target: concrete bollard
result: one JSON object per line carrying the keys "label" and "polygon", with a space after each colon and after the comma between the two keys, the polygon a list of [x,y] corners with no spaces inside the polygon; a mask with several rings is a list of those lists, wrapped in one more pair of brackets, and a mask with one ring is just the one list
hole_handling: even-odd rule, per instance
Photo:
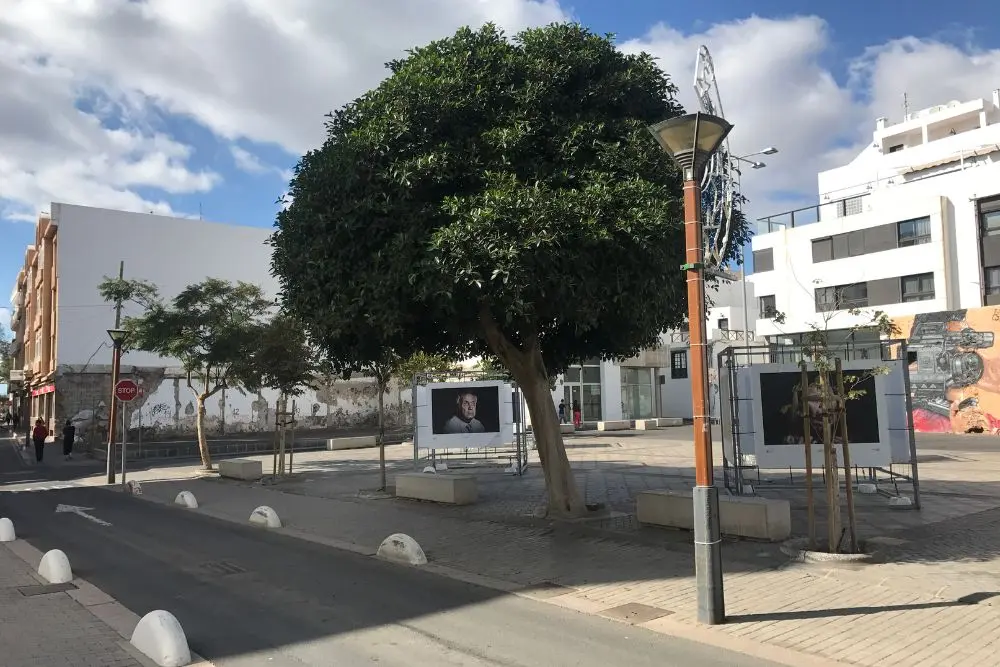
{"label": "concrete bollard", "polygon": [[74,577],[68,558],[64,552],[58,549],[53,549],[44,554],[38,566],[38,574],[49,583],[54,584],[71,583]]}
{"label": "concrete bollard", "polygon": [[12,542],[16,540],[16,534],[13,523],[9,518],[4,517],[0,519],[0,543],[7,542]]}
{"label": "concrete bollard", "polygon": [[181,491],[176,497],[174,503],[189,508],[194,509],[199,507],[196,497],[190,491]]}
{"label": "concrete bollard", "polygon": [[420,545],[410,536],[401,533],[397,533],[389,536],[382,542],[377,551],[376,556],[389,560],[413,565],[422,565],[427,563],[427,559]]}
{"label": "concrete bollard", "polygon": [[432,474],[436,474],[437,470],[432,466],[426,466],[422,471],[423,473]]}
{"label": "concrete bollard", "polygon": [[179,622],[173,614],[163,610],[155,610],[146,614],[138,623],[131,636],[131,644],[139,651],[160,667],[183,667],[190,664],[192,659],[186,636]]}
{"label": "concrete bollard", "polygon": [[260,506],[253,511],[249,519],[250,523],[259,526],[269,528],[281,528],[282,524],[276,512],[271,508],[267,506]]}

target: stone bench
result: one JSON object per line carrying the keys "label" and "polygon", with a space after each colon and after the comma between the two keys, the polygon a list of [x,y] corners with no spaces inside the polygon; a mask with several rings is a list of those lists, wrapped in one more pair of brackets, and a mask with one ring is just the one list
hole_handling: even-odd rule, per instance
{"label": "stone bench", "polygon": [[[719,495],[720,530],[723,535],[758,539],[776,542],[783,541],[791,535],[790,503],[786,500],[741,496]],[[693,530],[693,508],[692,491],[653,490],[640,492],[636,495],[636,518],[642,524],[646,524]]]}
{"label": "stone bench", "polygon": [[241,459],[222,460],[218,464],[218,470],[220,477],[251,481],[261,480],[263,474],[262,462],[257,460]]}
{"label": "stone bench", "polygon": [[684,426],[684,422],[683,418],[658,418],[656,421],[659,428],[680,426]]}
{"label": "stone bench", "polygon": [[597,424],[597,431],[608,431],[627,430],[631,429],[631,422],[627,420],[619,420],[615,421],[599,421]]}
{"label": "stone bench", "polygon": [[359,436],[332,438],[327,440],[326,449],[330,451],[337,450],[361,448],[365,448],[377,446],[377,436],[371,435],[369,436]]}
{"label": "stone bench", "polygon": [[398,473],[395,478],[395,497],[423,500],[456,505],[465,505],[474,503],[477,499],[477,487],[475,477],[470,475],[462,475],[426,473]]}
{"label": "stone bench", "polygon": [[570,434],[574,433],[576,429],[572,423],[560,423],[560,430],[562,434]]}
{"label": "stone bench", "polygon": [[639,419],[635,421],[635,430],[653,430],[659,428],[658,419]]}

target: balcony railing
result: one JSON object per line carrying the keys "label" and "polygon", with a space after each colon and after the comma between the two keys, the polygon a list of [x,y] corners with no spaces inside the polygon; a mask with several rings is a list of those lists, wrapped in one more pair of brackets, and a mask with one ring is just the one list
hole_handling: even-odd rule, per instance
{"label": "balcony railing", "polygon": [[864,211],[864,198],[870,195],[869,191],[857,195],[797,209],[760,218],[757,222],[757,233],[762,234],[812,224],[826,220],[841,218],[858,214]]}
{"label": "balcony railing", "polygon": [[[743,330],[733,330],[719,329],[712,332],[711,340],[725,342],[752,342],[755,338],[755,332],[752,330],[748,330],[745,335]],[[678,343],[685,344],[690,342],[690,333],[687,331],[673,331],[668,333],[668,341],[671,343]]]}

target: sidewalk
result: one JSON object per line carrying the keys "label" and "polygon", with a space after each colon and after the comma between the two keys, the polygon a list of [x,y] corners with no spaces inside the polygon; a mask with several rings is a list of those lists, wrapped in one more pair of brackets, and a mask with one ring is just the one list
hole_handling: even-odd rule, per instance
{"label": "sidewalk", "polygon": [[[574,531],[572,523],[533,527],[426,512],[426,504],[379,500],[328,498],[286,493],[278,488],[207,479],[143,483],[143,498],[170,504],[180,490],[193,491],[206,514],[244,524],[255,507],[266,504],[274,508],[291,534],[371,554],[388,534],[405,531],[419,542],[438,571],[510,591],[517,590],[544,601],[588,613],[621,616],[623,604],[642,626],[753,653],[782,650],[789,665],[821,664],[809,660],[828,659],[866,666],[976,666],[992,662],[1000,642],[1000,613],[990,605],[989,594],[1000,589],[1000,581],[985,571],[973,578],[939,565],[901,565],[896,567],[927,567],[923,578],[909,573],[895,576],[875,565],[855,570],[776,562],[773,545],[728,541],[724,547],[728,624],[711,628],[696,626],[691,546],[667,539],[654,546],[623,539],[589,537]],[[993,579],[998,585],[982,588]]]}
{"label": "sidewalk", "polygon": [[[14,666],[46,666],[64,665],[76,667],[144,667],[126,647],[128,643],[106,623],[66,592],[34,594],[42,581],[36,578],[30,565],[15,553],[11,545],[27,546],[23,541],[0,545],[0,649],[3,653],[2,664]],[[79,595],[96,589],[82,585],[72,593]]]}

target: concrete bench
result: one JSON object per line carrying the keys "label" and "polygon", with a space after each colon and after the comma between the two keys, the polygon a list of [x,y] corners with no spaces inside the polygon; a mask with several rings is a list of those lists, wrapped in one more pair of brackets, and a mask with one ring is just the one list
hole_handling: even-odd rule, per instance
{"label": "concrete bench", "polygon": [[[791,534],[790,503],[785,500],[754,497],[720,495],[720,528],[723,535],[758,539],[776,542],[786,540]],[[640,523],[693,530],[693,503],[691,491],[654,490],[641,492],[636,495],[636,518]]]}
{"label": "concrete bench", "polygon": [[683,418],[660,418],[656,419],[658,428],[681,426],[683,426],[684,422]]}
{"label": "concrete bench", "polygon": [[654,430],[658,428],[658,419],[639,419],[635,421],[635,430]]}
{"label": "concrete bench", "polygon": [[628,430],[632,427],[630,421],[626,420],[619,420],[615,421],[599,421],[597,424],[597,431],[607,431]]}
{"label": "concrete bench", "polygon": [[377,435],[364,436],[342,437],[328,439],[326,449],[331,451],[336,450],[373,447],[377,445]]}
{"label": "concrete bench", "polygon": [[260,480],[263,475],[262,461],[244,459],[231,459],[218,462],[218,470],[220,477],[252,481]]}
{"label": "concrete bench", "polygon": [[574,433],[576,429],[572,423],[560,423],[560,430],[562,434],[570,434]]}
{"label": "concrete bench", "polygon": [[395,493],[396,497],[431,501],[435,502],[459,505],[473,504],[477,499],[477,487],[475,477],[470,475],[461,475],[425,473],[414,473],[401,473],[395,476]]}

